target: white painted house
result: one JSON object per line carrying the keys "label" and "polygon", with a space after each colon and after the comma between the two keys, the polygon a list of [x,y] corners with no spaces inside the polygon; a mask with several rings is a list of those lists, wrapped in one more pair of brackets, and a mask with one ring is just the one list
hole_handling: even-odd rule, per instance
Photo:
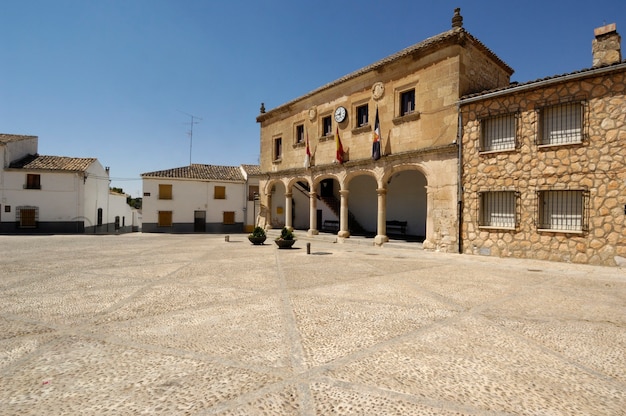
{"label": "white painted house", "polygon": [[[0,172],[0,233],[77,233],[126,232],[138,227],[134,222],[137,217],[132,208],[126,204],[126,195],[111,194],[109,190],[109,173],[96,158],[83,158],[39,155],[37,151],[38,137],[17,135],[0,134],[0,158],[2,165]],[[125,202],[120,204],[120,197]]]}
{"label": "white painted house", "polygon": [[258,165],[222,166],[198,164],[165,170],[143,173],[142,232],[214,233],[249,232],[254,226],[259,207],[257,198],[259,191],[259,169]]}

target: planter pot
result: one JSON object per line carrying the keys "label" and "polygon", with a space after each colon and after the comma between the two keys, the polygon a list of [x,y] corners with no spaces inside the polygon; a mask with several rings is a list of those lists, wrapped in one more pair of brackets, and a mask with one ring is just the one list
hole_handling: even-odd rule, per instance
{"label": "planter pot", "polygon": [[291,248],[294,244],[297,241],[295,240],[274,240],[279,249]]}
{"label": "planter pot", "polygon": [[249,241],[254,245],[262,245],[266,239],[268,237],[264,236],[256,237],[252,236],[248,236]]}

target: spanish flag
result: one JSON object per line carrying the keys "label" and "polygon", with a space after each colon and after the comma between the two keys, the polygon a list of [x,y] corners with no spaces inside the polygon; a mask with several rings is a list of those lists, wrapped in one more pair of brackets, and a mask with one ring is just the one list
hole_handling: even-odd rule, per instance
{"label": "spanish flag", "polygon": [[373,136],[372,159],[376,160],[380,159],[381,155],[380,131],[379,121],[378,108],[376,108],[376,112],[374,129]]}
{"label": "spanish flag", "polygon": [[335,162],[341,164],[343,163],[343,155],[344,153],[343,148],[337,126],[336,131],[335,139],[336,147],[336,155]]}

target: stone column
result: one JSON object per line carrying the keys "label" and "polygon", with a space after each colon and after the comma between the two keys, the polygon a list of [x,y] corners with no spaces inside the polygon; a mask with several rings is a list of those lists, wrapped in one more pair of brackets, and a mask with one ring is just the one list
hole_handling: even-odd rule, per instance
{"label": "stone column", "polygon": [[343,238],[347,238],[350,236],[350,232],[348,230],[348,202],[349,190],[340,190],[339,192],[341,197],[340,204],[340,230],[338,236]]}
{"label": "stone column", "polygon": [[268,227],[268,228],[272,228],[273,227],[272,220],[272,208],[273,210],[272,203],[272,196],[269,192],[266,196],[266,202],[267,200],[266,207],[266,213],[265,211],[266,220],[265,220]]}
{"label": "stone column", "polygon": [[285,195],[285,227],[291,231],[293,230],[292,221],[292,193],[290,192],[286,192]]}
{"label": "stone column", "polygon": [[308,235],[318,235],[319,233],[317,226],[317,215],[316,211],[317,203],[317,192],[309,192],[310,212],[310,227],[308,231]]}
{"label": "stone column", "polygon": [[376,245],[381,245],[389,240],[386,234],[386,198],[387,188],[376,188],[377,196],[377,234],[374,241]]}

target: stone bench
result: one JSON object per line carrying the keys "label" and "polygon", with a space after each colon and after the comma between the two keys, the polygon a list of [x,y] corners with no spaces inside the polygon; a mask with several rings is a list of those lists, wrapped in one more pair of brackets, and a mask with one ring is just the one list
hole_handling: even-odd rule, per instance
{"label": "stone bench", "polygon": [[339,230],[339,221],[335,220],[325,220],[323,223],[322,231],[327,232],[338,232]]}
{"label": "stone bench", "polygon": [[387,234],[388,233],[389,234],[392,230],[395,231],[394,234],[398,234],[398,233],[404,236],[406,233],[407,221],[389,220],[390,221],[386,221]]}

